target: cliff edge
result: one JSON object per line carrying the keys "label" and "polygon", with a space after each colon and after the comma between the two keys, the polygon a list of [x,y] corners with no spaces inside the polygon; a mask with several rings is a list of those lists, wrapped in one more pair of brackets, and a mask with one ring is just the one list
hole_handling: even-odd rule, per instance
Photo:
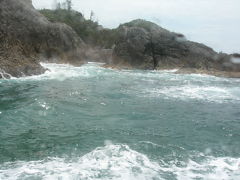
{"label": "cliff edge", "polygon": [[80,58],[84,56],[83,49],[85,45],[79,36],[72,29],[72,28],[64,24],[58,23],[51,23],[32,6],[31,0],[0,0],[0,5],[0,78],[8,78],[11,76],[17,77],[24,76],[42,74],[45,70],[39,63],[40,60],[54,62],[58,59],[58,63],[63,63],[80,64],[84,61]]}

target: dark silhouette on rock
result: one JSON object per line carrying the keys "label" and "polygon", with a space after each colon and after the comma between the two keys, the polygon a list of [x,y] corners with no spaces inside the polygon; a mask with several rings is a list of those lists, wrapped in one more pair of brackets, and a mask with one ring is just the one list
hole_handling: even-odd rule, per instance
{"label": "dark silhouette on rock", "polygon": [[150,69],[171,69],[180,68],[179,73],[206,73],[216,75],[220,75],[232,77],[240,77],[240,63],[235,63],[231,60],[236,55],[230,55],[216,52],[212,49],[202,44],[192,42],[187,40],[184,35],[172,32],[160,27],[153,23],[142,20],[134,20],[134,21],[121,25],[118,29],[119,34],[113,53],[112,66],[115,66],[125,68]]}

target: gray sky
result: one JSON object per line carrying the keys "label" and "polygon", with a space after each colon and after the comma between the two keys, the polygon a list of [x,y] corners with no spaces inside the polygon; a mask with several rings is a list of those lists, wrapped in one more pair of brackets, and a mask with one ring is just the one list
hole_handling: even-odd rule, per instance
{"label": "gray sky", "polygon": [[[90,15],[91,9],[95,14],[97,19],[103,26],[111,28],[116,27],[121,23],[127,22],[134,19],[140,18],[152,21],[163,27],[173,31],[185,34],[189,40],[200,42],[205,44],[213,48],[217,51],[222,51],[230,53],[236,52],[240,53],[240,0],[72,0],[74,9],[83,13],[87,19]],[[35,7],[39,9],[42,8],[52,8],[54,4],[54,1],[63,1],[61,0],[32,0]]]}

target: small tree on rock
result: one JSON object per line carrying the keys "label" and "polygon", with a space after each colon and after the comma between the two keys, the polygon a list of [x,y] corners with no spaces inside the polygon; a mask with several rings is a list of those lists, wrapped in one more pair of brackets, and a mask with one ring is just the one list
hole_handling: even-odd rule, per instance
{"label": "small tree on rock", "polygon": [[72,10],[72,1],[70,0],[66,0],[66,2],[67,10],[70,11]]}

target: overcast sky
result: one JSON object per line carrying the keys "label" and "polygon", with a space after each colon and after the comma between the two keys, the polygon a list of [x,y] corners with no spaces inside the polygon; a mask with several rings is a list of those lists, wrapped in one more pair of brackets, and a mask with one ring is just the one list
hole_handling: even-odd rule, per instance
{"label": "overcast sky", "polygon": [[[72,0],[74,9],[83,13],[85,17],[89,18],[91,10],[94,12],[100,24],[106,27],[112,28],[116,27],[120,24],[138,18],[149,20],[154,22],[163,27],[173,31],[185,34],[189,40],[200,42],[212,47],[217,51],[222,51],[230,53],[235,52],[240,53],[240,0]],[[54,1],[63,1],[61,0],[32,0],[35,7],[39,9],[44,8],[54,8]]]}

